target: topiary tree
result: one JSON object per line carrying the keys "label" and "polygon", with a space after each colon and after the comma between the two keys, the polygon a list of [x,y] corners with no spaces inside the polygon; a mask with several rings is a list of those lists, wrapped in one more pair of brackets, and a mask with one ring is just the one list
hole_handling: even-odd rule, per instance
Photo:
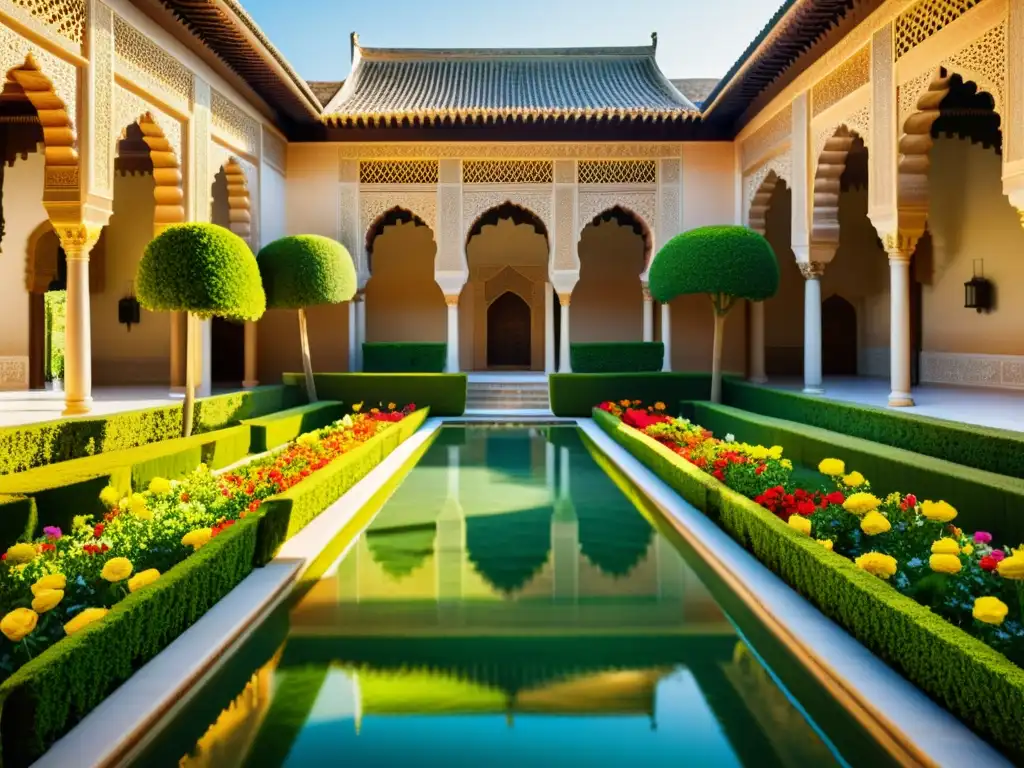
{"label": "topiary tree", "polygon": [[190,223],[169,226],[148,244],[140,262],[136,279],[136,293],[141,306],[152,311],[182,311],[187,313],[186,358],[186,383],[182,433],[187,437],[191,434],[194,409],[195,383],[194,343],[198,333],[198,321],[218,316],[234,320],[256,321],[265,311],[266,301],[255,257],[243,239],[225,228],[208,223]]}
{"label": "topiary tree", "polygon": [[311,306],[348,301],[353,297],[357,289],[356,271],[351,258],[344,246],[331,238],[317,235],[295,235],[278,239],[261,248],[257,260],[268,304],[271,308],[296,309],[298,313],[302,358],[308,397],[310,402],[317,401],[309,348],[305,308]]}
{"label": "topiary tree", "polygon": [[709,294],[715,316],[711,398],[713,402],[721,402],[721,358],[725,317],[738,299],[759,301],[769,298],[778,291],[779,271],[776,256],[765,238],[747,227],[731,225],[701,227],[678,235],[666,243],[658,253],[649,270],[649,288],[653,299],[665,303],[681,294]]}

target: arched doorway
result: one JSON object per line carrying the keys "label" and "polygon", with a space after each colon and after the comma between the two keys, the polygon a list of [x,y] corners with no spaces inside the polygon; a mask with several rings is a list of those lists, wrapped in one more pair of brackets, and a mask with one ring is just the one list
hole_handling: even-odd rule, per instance
{"label": "arched doorway", "polygon": [[487,364],[489,368],[514,368],[529,369],[531,364],[531,308],[522,298],[512,291],[506,291],[493,301],[487,308]]}
{"label": "arched doorway", "polygon": [[854,305],[837,294],[833,294],[822,303],[822,369],[824,375],[839,376],[855,376],[857,372],[857,314]]}
{"label": "arched doorway", "polygon": [[[245,323],[220,317],[214,317],[211,322],[211,382],[217,386],[238,387],[245,379]],[[244,175],[236,162],[230,159],[215,175],[211,190],[211,222],[229,229],[245,239],[249,234],[248,220],[240,223],[234,222],[232,200],[244,198],[246,215],[248,214],[248,192],[232,194],[232,184],[237,185],[239,176],[243,192],[245,188]]]}

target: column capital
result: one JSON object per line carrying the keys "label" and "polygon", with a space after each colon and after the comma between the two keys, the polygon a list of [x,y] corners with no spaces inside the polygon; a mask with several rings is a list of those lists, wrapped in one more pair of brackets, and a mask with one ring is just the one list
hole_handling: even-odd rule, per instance
{"label": "column capital", "polygon": [[571,297],[571,293],[558,293],[559,302],[561,306],[566,307],[570,306]]}
{"label": "column capital", "polygon": [[445,302],[448,307],[458,307],[460,296],[458,295],[447,295],[446,293],[445,297]]}
{"label": "column capital", "polygon": [[818,261],[811,261],[798,263],[800,271],[805,280],[820,279],[824,274],[826,263]]}
{"label": "column capital", "polygon": [[353,303],[363,302],[365,298],[365,290],[358,290],[353,296],[351,300]]}
{"label": "column capital", "polygon": [[642,284],[642,296],[644,302],[649,302],[653,301],[648,284]]}
{"label": "column capital", "polygon": [[899,231],[887,234],[882,238],[884,249],[888,255],[889,261],[909,262],[913,254],[920,236],[914,232],[909,232],[905,230]]}
{"label": "column capital", "polygon": [[58,238],[68,260],[88,260],[90,251],[99,238],[105,225],[93,222],[79,222],[54,225]]}

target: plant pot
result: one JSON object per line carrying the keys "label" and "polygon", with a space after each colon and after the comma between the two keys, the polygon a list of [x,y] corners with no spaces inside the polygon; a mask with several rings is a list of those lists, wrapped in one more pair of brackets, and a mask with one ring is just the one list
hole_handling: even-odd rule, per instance
{"label": "plant pot", "polygon": [[63,380],[54,378],[52,381],[52,391],[57,392],[63,392]]}

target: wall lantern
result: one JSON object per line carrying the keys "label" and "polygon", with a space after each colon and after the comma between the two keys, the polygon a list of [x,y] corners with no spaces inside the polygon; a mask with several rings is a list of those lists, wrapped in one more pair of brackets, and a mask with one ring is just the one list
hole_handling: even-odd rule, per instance
{"label": "wall lantern", "polygon": [[965,282],[965,308],[974,309],[979,313],[990,311],[993,304],[993,286],[991,282],[978,274],[980,265],[983,269],[983,260],[977,258],[974,262],[974,275],[970,281]]}
{"label": "wall lantern", "polygon": [[119,300],[118,305],[118,311],[119,323],[126,325],[129,332],[133,324],[137,326],[140,322],[140,304],[132,291],[129,291],[129,295]]}

